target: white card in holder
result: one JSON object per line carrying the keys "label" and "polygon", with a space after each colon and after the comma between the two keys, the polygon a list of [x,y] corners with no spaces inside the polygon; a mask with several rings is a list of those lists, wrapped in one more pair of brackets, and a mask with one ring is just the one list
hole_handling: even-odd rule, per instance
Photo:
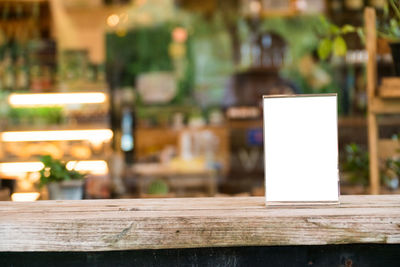
{"label": "white card in holder", "polygon": [[263,100],[265,181],[265,193],[267,205],[315,204],[338,203],[339,197],[338,152],[337,111],[337,94],[321,94],[319,95],[296,95],[264,96]]}

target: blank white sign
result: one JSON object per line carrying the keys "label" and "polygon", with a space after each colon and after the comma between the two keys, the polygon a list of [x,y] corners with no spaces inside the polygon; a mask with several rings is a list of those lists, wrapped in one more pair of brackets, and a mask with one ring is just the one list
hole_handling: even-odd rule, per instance
{"label": "blank white sign", "polygon": [[289,202],[338,202],[339,192],[337,126],[337,97],[335,93],[322,95],[267,96],[263,98],[264,119],[265,180],[266,194],[266,204],[283,204]]}

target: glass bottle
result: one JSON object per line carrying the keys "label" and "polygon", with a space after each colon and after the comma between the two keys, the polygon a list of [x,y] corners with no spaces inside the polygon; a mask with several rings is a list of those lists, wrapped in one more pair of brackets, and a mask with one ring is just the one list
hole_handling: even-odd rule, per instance
{"label": "glass bottle", "polygon": [[3,62],[4,70],[3,76],[4,80],[4,88],[9,91],[13,91],[15,84],[14,67],[12,63],[12,59],[10,54],[9,51],[6,51]]}
{"label": "glass bottle", "polygon": [[25,90],[29,89],[28,82],[28,71],[27,67],[25,63],[25,58],[21,55],[20,55],[17,60],[16,67],[16,89],[19,90]]}

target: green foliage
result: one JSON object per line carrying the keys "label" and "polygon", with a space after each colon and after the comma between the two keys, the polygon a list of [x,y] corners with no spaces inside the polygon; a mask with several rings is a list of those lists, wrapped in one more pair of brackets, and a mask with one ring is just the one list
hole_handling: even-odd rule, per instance
{"label": "green foliage", "polygon": [[148,192],[148,194],[155,194],[159,195],[163,194],[167,194],[169,190],[168,186],[166,182],[160,179],[158,179],[154,181],[149,185]]}
{"label": "green foliage", "polygon": [[[321,38],[318,47],[318,54],[321,60],[325,60],[332,54],[335,56],[342,56],[346,54],[347,49],[347,45],[343,37],[345,35],[351,33],[357,33],[361,40],[365,42],[365,34],[362,27],[355,27],[351,25],[346,25],[339,27],[329,22],[326,18],[321,16],[321,25],[323,26],[324,30],[317,29]],[[388,20],[389,14],[389,7],[386,5],[384,9],[384,17],[382,21],[378,22],[378,30],[377,32],[379,36],[393,42],[397,42],[400,41],[400,6],[399,1],[389,0],[389,4],[394,16]]]}
{"label": "green foliage", "polygon": [[289,51],[288,52],[288,58],[290,58],[292,62],[295,62],[302,58],[305,55],[311,53],[317,46],[319,39],[315,32],[315,28],[322,32],[324,31],[324,29],[320,22],[319,18],[316,16],[297,16],[299,17],[280,18],[282,17],[270,18],[263,21],[260,28],[260,32],[273,32],[283,37],[288,44]]}
{"label": "green foliage", "polygon": [[60,107],[36,107],[32,108],[10,108],[8,112],[8,117],[10,118],[12,123],[16,125],[23,124],[27,122],[30,124],[38,123],[53,124],[58,124],[62,123],[64,117],[63,114],[63,109]]}
{"label": "green foliage", "polygon": [[[381,176],[383,184],[384,184],[390,188],[394,189],[398,187],[399,186],[400,174],[400,158],[398,157],[394,157],[386,159],[382,175]],[[393,140],[397,140],[397,142],[400,142],[400,134],[397,134],[392,137]],[[396,152],[400,152],[398,148]]]}
{"label": "green foliage", "polygon": [[325,60],[332,54],[335,56],[344,56],[347,51],[347,46],[343,36],[347,34],[353,33],[357,33],[362,36],[363,31],[361,27],[356,27],[347,24],[341,27],[338,26],[328,21],[325,17],[321,16],[320,19],[320,27],[316,28],[316,31],[320,38],[317,51],[320,59]]}
{"label": "green foliage", "polygon": [[53,182],[59,182],[71,180],[79,180],[83,179],[86,175],[79,172],[75,170],[69,170],[66,168],[66,164],[58,160],[54,159],[49,155],[45,155],[40,157],[40,161],[44,164],[44,168],[39,171],[40,175],[39,183],[39,187],[43,187],[43,186]]}
{"label": "green foliage", "polygon": [[357,28],[354,27],[354,26],[346,24],[346,26],[345,24],[342,28],[342,33],[345,34],[355,32]]}
{"label": "green foliage", "polygon": [[318,47],[318,55],[321,59],[325,59],[328,58],[332,50],[332,41],[330,39],[324,38],[326,39],[322,39]]}
{"label": "green foliage", "polygon": [[338,35],[340,36],[336,36],[333,41],[333,53],[336,55],[340,56],[344,56],[346,54],[347,48],[346,44],[342,36]]}
{"label": "green foliage", "polygon": [[[172,42],[171,33],[174,28],[181,25],[174,23],[165,23],[158,25],[134,28],[128,31],[125,36],[119,36],[115,33],[111,33],[106,35],[107,51],[106,56],[108,71],[112,77],[112,81],[118,87],[134,85],[137,78],[140,74],[159,71],[174,71],[174,65],[169,53],[169,46]],[[184,96],[188,95],[193,86],[194,80],[194,69],[192,44],[190,33],[186,42],[186,58],[185,69],[183,77],[178,82],[178,91],[174,102],[179,102]]]}
{"label": "green foliage", "polygon": [[[394,17],[389,19],[389,21],[384,21],[380,27],[379,26],[378,35],[381,37],[393,42],[400,41],[400,5],[398,1],[390,0],[389,1],[389,3],[394,15]],[[385,9],[385,18],[389,18],[389,10]]]}
{"label": "green foliage", "polygon": [[393,182],[394,180],[395,182],[396,180],[397,184],[400,177],[400,159],[398,158],[390,158],[386,160],[385,165],[385,169],[382,176],[383,183],[389,186],[392,186]]}
{"label": "green foliage", "polygon": [[164,123],[171,123],[171,119],[176,113],[180,113],[184,114],[185,119],[193,112],[201,112],[200,108],[195,105],[189,105],[189,102],[188,105],[165,105],[139,106],[136,110],[138,118],[142,121],[146,121],[154,126],[156,125],[160,126]]}
{"label": "green foliage", "polygon": [[0,90],[0,120],[1,120],[5,121],[7,116],[9,112],[9,105],[7,100],[8,94],[7,92]]}
{"label": "green foliage", "polygon": [[[192,42],[194,66],[196,73],[194,88],[198,103],[203,106],[215,105],[220,103],[223,98],[223,90],[220,89],[225,87],[227,81],[234,71],[232,40],[232,35],[229,33],[227,23],[223,18],[223,14],[217,12],[210,19],[203,16],[197,16],[193,18],[192,29]],[[239,34],[246,34],[246,26],[240,28],[239,22]]]}
{"label": "green foliage", "polygon": [[177,94],[175,98],[172,102],[174,103],[178,103],[187,102],[184,98],[186,97],[190,97],[191,95],[192,90],[194,87],[196,75],[195,68],[193,42],[192,38],[189,36],[188,40],[186,42],[186,50],[185,69],[183,77],[178,81],[178,90]]}
{"label": "green foliage", "polygon": [[352,143],[353,144],[346,145],[345,149],[346,153],[346,160],[343,166],[343,171],[350,173],[350,183],[361,184],[367,186],[369,183],[369,153],[362,149],[356,144]]}
{"label": "green foliage", "polygon": [[119,36],[115,33],[107,34],[106,38],[107,46],[107,64],[112,72],[116,71],[114,75],[119,75],[118,80],[119,86],[132,86],[137,76],[142,73],[157,71],[169,71],[173,69],[172,62],[168,54],[168,46],[171,41],[171,34],[167,25],[160,25],[160,26],[136,28],[127,32],[125,36]]}

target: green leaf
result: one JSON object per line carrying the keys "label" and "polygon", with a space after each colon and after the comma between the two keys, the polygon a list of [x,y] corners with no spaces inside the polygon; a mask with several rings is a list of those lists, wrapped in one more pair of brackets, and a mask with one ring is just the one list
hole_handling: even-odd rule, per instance
{"label": "green leaf", "polygon": [[344,37],[338,36],[334,38],[333,45],[333,53],[338,56],[344,56],[346,54],[347,50],[347,46],[343,38]]}
{"label": "green leaf", "polygon": [[389,6],[387,2],[384,4],[383,11],[383,17],[386,18],[388,17],[389,13]]}
{"label": "green leaf", "polygon": [[39,171],[40,176],[39,185],[40,187],[49,183],[54,182],[60,182],[66,180],[79,179],[83,179],[86,175],[74,170],[69,171],[66,167],[65,163],[55,159],[48,155],[47,155],[40,158],[45,167]]}
{"label": "green leaf", "polygon": [[167,194],[169,190],[168,185],[167,183],[160,179],[154,181],[149,185],[148,192],[150,194]]}
{"label": "green leaf", "polygon": [[319,18],[320,21],[323,26],[328,27],[329,25],[329,23],[326,17],[322,15],[320,15]]}
{"label": "green leaf", "polygon": [[320,41],[318,46],[318,50],[317,50],[319,58],[323,60],[327,59],[330,54],[332,50],[332,42],[329,38],[325,38]]}
{"label": "green leaf", "polygon": [[344,34],[351,33],[356,31],[356,28],[354,26],[348,24],[344,25],[341,29],[341,33]]}
{"label": "green leaf", "polygon": [[393,0],[389,0],[389,2],[396,15],[399,20],[400,18],[400,12],[398,4]]}
{"label": "green leaf", "polygon": [[396,39],[400,37],[400,31],[398,21],[394,19],[391,19],[390,22],[390,34],[394,35],[393,36],[392,39]]}
{"label": "green leaf", "polygon": [[357,28],[357,33],[362,42],[365,43],[365,34],[362,28],[360,27]]}
{"label": "green leaf", "polygon": [[318,22],[316,26],[317,33],[323,36],[327,36],[330,31],[330,24],[325,16],[321,15],[319,17],[319,24]]}
{"label": "green leaf", "polygon": [[340,33],[340,28],[337,26],[333,24],[330,24],[330,25],[329,29],[332,34],[335,35]]}

